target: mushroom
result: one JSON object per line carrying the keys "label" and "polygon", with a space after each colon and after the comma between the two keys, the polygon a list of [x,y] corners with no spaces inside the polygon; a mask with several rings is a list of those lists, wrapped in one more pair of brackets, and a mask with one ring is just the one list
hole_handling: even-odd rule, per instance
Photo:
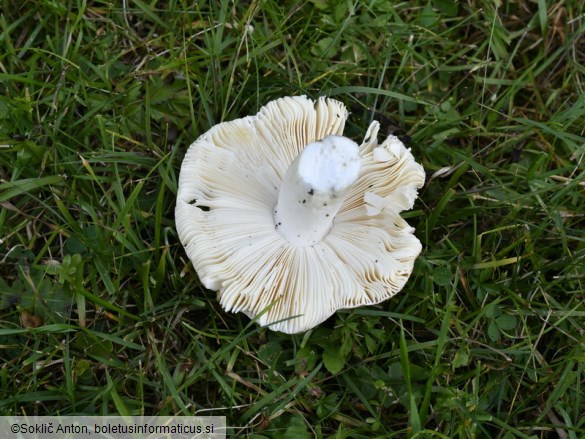
{"label": "mushroom", "polygon": [[380,123],[372,121],[360,146],[342,135],[348,112],[341,102],[326,97],[313,101],[304,96],[280,98],[267,104],[256,115],[218,124],[202,135],[189,148],[181,165],[176,208],[176,224],[179,237],[204,286],[218,292],[219,303],[228,311],[243,312],[263,326],[287,333],[299,333],[318,325],[339,309],[380,303],[400,291],[408,279],[422,247],[412,228],[399,214],[402,210],[411,209],[425,178],[424,170],[398,138],[391,135],[381,144],[376,141]]}

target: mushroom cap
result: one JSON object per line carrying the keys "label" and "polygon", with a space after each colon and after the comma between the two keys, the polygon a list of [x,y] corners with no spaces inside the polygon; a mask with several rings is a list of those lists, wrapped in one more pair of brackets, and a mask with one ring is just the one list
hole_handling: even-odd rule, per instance
{"label": "mushroom cap", "polygon": [[217,291],[220,304],[228,311],[243,312],[263,326],[287,333],[299,333],[318,325],[339,309],[376,304],[389,298],[402,289],[422,248],[411,227],[399,214],[402,210],[411,209],[425,178],[424,170],[398,138],[390,135],[381,145],[377,141],[379,122],[372,122],[360,147],[361,165],[358,177],[334,219],[331,229],[322,241],[310,246],[294,246],[275,229],[273,214],[281,183],[289,165],[307,145],[331,135],[342,135],[348,112],[341,102],[324,97],[316,101],[300,96],[280,98],[267,104],[256,115],[218,124],[201,136],[189,147],[181,166],[176,208],[176,224],[179,237],[204,287]]}

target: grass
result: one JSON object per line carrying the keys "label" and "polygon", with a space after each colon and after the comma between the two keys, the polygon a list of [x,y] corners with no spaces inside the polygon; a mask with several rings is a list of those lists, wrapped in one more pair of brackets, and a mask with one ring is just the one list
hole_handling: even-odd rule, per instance
{"label": "grass", "polygon": [[[435,0],[395,3],[382,0],[281,2],[265,0],[190,3],[183,0],[107,2],[33,0],[22,2],[1,0],[0,23],[0,414],[98,414],[225,415],[233,437],[266,438],[386,438],[390,437],[485,438],[577,438],[585,436],[585,165],[585,10],[580,1]],[[373,117],[381,122],[383,131],[402,135],[427,172],[427,182],[414,209],[405,215],[425,247],[402,293],[378,306],[340,312],[312,331],[293,337],[265,330],[243,316],[223,313],[213,293],[202,288],[176,236],[173,213],[180,162],[189,144],[214,124],[253,113],[272,98],[298,94],[331,96],[344,102],[352,113],[345,133],[359,140]]]}

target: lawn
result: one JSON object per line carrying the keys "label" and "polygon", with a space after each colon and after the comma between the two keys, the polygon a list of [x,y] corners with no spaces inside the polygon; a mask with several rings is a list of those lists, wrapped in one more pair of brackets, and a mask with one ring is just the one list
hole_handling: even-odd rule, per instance
{"label": "lawn", "polygon": [[[226,416],[231,436],[246,438],[580,438],[585,436],[585,11],[580,0],[420,0],[401,3],[383,0],[282,2],[275,0],[192,2],[177,0],[84,1],[80,0],[0,0],[0,414],[141,414]],[[261,328],[244,315],[223,312],[214,292],[203,288],[178,238],[173,218],[179,169],[188,145],[217,123],[256,113],[266,102],[287,95],[328,96],[343,102],[351,112],[345,134],[359,142],[373,118],[381,123],[380,134],[398,134],[426,170],[426,181],[413,210],[404,213],[424,248],[403,291],[380,305],[340,311],[312,331],[291,336]]]}

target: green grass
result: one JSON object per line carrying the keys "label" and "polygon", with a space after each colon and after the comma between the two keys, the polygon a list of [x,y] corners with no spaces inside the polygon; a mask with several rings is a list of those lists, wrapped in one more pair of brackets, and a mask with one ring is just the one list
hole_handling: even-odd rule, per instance
{"label": "green grass", "polygon": [[[256,438],[385,438],[389,437],[486,438],[576,438],[585,437],[585,89],[585,8],[579,0],[539,1],[436,0],[395,3],[382,0],[285,2],[266,0],[235,2],[34,0],[23,2],[0,0],[0,414],[99,414],[224,415],[234,436]],[[223,313],[213,293],[202,288],[175,233],[174,207],[180,161],[190,143],[214,124],[253,113],[272,98],[298,94],[331,96],[344,102],[352,113],[345,133],[359,140],[373,117],[381,122],[383,131],[408,136],[412,152],[427,170],[427,182],[413,211],[405,215],[425,247],[402,293],[378,306],[340,312],[314,330],[295,336],[269,332],[240,315]]]}

